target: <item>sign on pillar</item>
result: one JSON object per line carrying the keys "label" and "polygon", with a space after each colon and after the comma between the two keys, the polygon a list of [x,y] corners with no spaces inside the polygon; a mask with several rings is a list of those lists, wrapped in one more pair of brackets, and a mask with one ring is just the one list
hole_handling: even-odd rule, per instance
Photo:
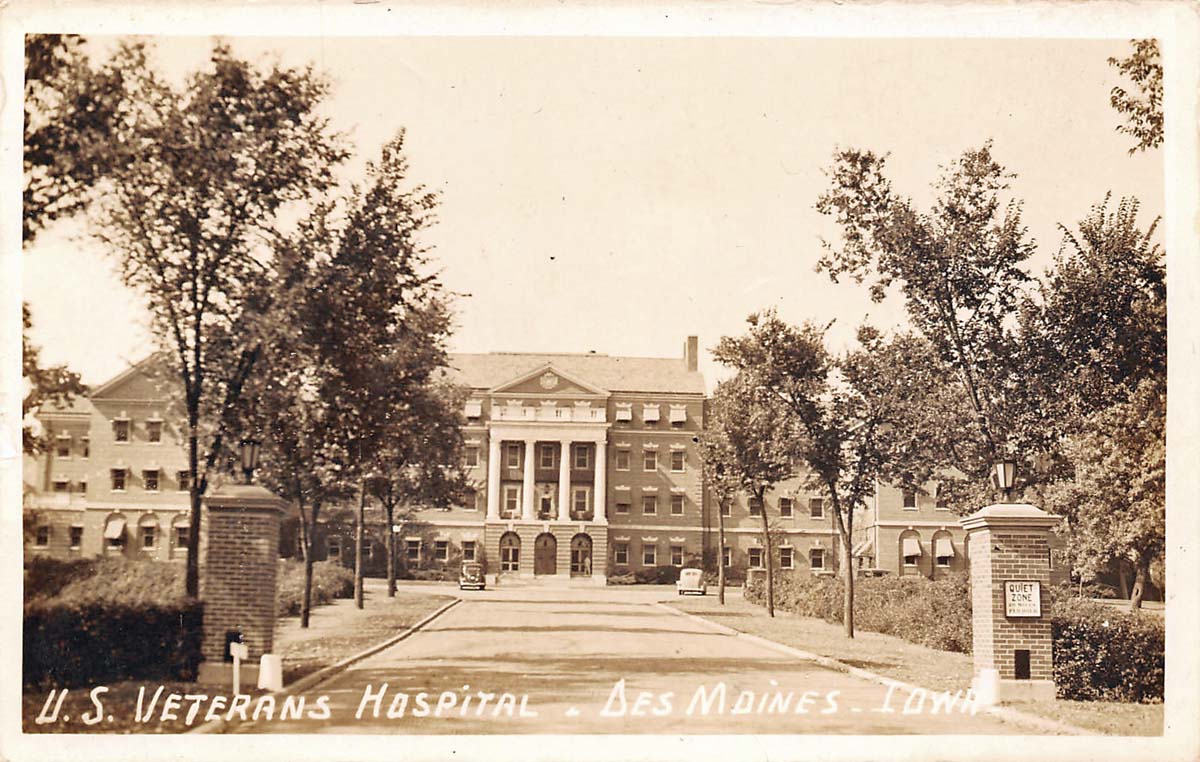
{"label": "sign on pillar", "polygon": [[982,705],[1022,700],[1055,699],[1052,654],[1051,614],[1048,590],[1051,569],[1049,534],[1060,519],[1029,504],[996,504],[984,508],[960,520],[966,531],[971,580],[974,675],[973,687],[977,702]]}

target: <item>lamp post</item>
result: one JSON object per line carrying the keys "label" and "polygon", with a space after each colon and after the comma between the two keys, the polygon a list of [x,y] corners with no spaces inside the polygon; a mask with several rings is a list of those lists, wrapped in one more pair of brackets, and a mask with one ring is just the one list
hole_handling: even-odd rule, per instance
{"label": "lamp post", "polygon": [[252,438],[242,439],[239,445],[241,466],[244,476],[245,484],[251,484],[253,473],[257,466],[261,444],[259,440]]}
{"label": "lamp post", "polygon": [[994,464],[992,475],[993,485],[1002,493],[1004,502],[1011,502],[1011,493],[1014,485],[1016,465],[1012,460],[1004,460]]}
{"label": "lamp post", "polygon": [[718,601],[720,605],[725,605],[725,573],[724,552],[725,540],[724,517],[724,510],[727,498],[724,493],[724,476],[725,470],[723,464],[717,464],[716,471],[719,485],[718,490],[718,546],[717,550],[718,574]]}

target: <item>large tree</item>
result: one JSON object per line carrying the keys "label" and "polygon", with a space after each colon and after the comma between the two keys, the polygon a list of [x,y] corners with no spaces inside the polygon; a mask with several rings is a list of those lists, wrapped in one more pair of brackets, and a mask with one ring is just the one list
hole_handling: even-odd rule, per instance
{"label": "large tree", "polygon": [[704,483],[717,501],[718,543],[716,557],[718,580],[718,603],[724,606],[727,579],[724,550],[726,546],[725,523],[725,510],[731,503],[739,488],[736,473],[731,466],[735,458],[735,453],[723,427],[716,427],[710,424],[701,434],[699,452],[704,465],[703,472]]}
{"label": "large tree", "polygon": [[[114,56],[99,69],[99,77],[118,79],[121,87],[120,106],[103,141],[102,175],[95,180],[91,202],[93,233],[117,259],[124,282],[144,295],[153,331],[181,391],[186,424],[191,503],[186,579],[187,595],[199,595],[198,559],[201,499],[231,442],[227,423],[263,350],[260,315],[265,311],[273,268],[262,241],[277,236],[281,211],[287,203],[307,200],[333,185],[332,169],[346,154],[319,109],[329,86],[309,68],[258,67],[235,56],[228,45],[215,43],[208,65],[190,74],[177,86],[156,72],[142,43],[122,43]],[[87,153],[102,150],[93,142]]]}
{"label": "large tree", "polygon": [[1127,123],[1117,126],[1116,130],[1137,139],[1137,144],[1128,150],[1131,155],[1138,151],[1161,146],[1163,139],[1163,72],[1157,39],[1130,40],[1133,50],[1127,58],[1110,57],[1107,62],[1115,67],[1133,83],[1137,93],[1131,93],[1122,86],[1114,86],[1110,92],[1110,104],[1119,113],[1125,116]]}

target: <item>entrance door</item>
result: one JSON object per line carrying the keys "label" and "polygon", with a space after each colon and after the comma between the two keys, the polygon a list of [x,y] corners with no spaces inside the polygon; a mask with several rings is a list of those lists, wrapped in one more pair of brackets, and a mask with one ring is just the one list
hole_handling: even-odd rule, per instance
{"label": "entrance door", "polygon": [[587,534],[579,534],[571,539],[570,573],[574,576],[590,576],[592,572],[592,540]]}
{"label": "entrance door", "polygon": [[555,537],[548,533],[542,533],[535,539],[534,575],[551,575],[556,574],[556,563],[557,543]]}

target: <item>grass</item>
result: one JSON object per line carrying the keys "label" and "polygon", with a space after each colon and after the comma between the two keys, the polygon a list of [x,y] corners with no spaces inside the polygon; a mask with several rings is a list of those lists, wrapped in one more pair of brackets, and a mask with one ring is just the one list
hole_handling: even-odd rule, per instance
{"label": "grass", "polygon": [[[276,652],[283,656],[286,684],[333,664],[405,630],[452,599],[447,596],[399,591],[393,600],[369,590],[364,610],[355,609],[353,600],[340,600],[313,610],[310,629],[302,630],[296,617],[281,619],[276,632]],[[230,697],[232,686],[174,682],[125,681],[108,685],[109,691],[99,696],[106,715],[112,717],[87,726],[80,720],[86,712],[94,714],[94,706],[89,696],[89,688],[69,689],[61,707],[59,722],[38,725],[35,721],[47,701],[49,690],[26,691],[23,696],[22,728],[26,733],[183,733],[202,724],[211,705],[205,701],[190,724],[186,722],[190,701],[183,702],[176,719],[162,719],[162,704],[170,693]],[[161,684],[163,689],[153,718],[145,722],[138,722],[137,712],[139,693],[143,696],[143,710]],[[243,684],[242,691],[258,697],[265,691],[251,691]]]}
{"label": "grass", "polygon": [[[965,654],[936,650],[908,642],[893,636],[859,630],[853,639],[845,638],[841,625],[778,611],[774,619],[767,617],[762,607],[744,601],[737,592],[732,592],[723,608],[710,596],[667,601],[670,605],[740,631],[823,656],[891,678],[936,691],[969,688],[973,672],[972,657]],[[1163,731],[1163,705],[1107,702],[1055,701],[1014,703],[1011,708],[1096,732],[1113,735],[1160,735]]]}

